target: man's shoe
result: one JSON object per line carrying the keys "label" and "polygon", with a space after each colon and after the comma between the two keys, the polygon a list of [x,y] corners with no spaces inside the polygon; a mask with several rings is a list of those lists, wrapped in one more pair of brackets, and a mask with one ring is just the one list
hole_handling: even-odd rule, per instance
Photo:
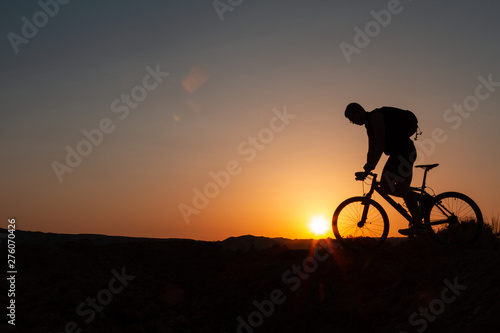
{"label": "man's shoe", "polygon": [[398,232],[403,235],[406,236],[411,235],[409,234],[413,234],[412,229],[413,228],[409,228],[405,229],[399,229]]}
{"label": "man's shoe", "polygon": [[417,225],[413,225],[406,229],[399,229],[398,232],[403,235],[407,236],[411,234],[419,235],[426,234],[426,227],[421,224]]}

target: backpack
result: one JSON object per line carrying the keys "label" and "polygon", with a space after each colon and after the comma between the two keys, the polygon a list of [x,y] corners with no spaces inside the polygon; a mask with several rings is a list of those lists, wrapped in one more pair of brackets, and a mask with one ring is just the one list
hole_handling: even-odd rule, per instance
{"label": "backpack", "polygon": [[378,112],[383,113],[386,124],[390,129],[388,133],[389,137],[396,140],[403,137],[410,137],[415,134],[414,140],[417,140],[418,136],[423,133],[419,130],[418,119],[412,111],[399,109],[400,108],[386,107],[386,106],[375,110],[372,112]]}
{"label": "backpack", "polygon": [[422,134],[422,133],[419,129],[418,123],[418,119],[417,118],[413,112],[408,110],[403,110],[402,113],[400,127],[401,125],[401,130],[405,135],[406,136],[411,137],[414,133],[415,135],[414,141],[415,140],[417,140],[418,136]]}

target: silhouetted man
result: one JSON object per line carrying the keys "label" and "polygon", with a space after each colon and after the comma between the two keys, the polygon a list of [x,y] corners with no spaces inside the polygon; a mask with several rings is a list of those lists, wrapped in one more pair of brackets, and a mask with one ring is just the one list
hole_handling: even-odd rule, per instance
{"label": "silhouetted man", "polygon": [[382,173],[381,178],[381,189],[386,193],[403,198],[409,210],[413,220],[408,229],[400,229],[399,232],[404,235],[415,233],[425,233],[425,229],[422,222],[415,193],[410,188],[413,165],[417,156],[415,147],[412,140],[408,136],[402,129],[401,119],[400,115],[403,110],[391,107],[384,107],[368,112],[360,105],[356,103],[351,103],[346,107],[345,116],[353,123],[357,125],[364,125],[367,131],[369,142],[369,148],[367,156],[367,162],[364,166],[365,176],[377,166],[383,152],[389,156]]}

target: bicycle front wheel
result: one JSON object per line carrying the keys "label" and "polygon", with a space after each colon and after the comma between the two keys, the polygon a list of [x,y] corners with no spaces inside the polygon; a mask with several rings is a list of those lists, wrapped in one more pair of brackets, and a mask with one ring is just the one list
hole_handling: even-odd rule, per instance
{"label": "bicycle front wheel", "polygon": [[438,242],[445,245],[454,246],[461,246],[472,243],[480,235],[483,225],[483,219],[482,214],[478,206],[472,199],[465,195],[457,192],[447,192],[437,195],[431,205],[427,210],[424,217],[425,224],[427,225],[430,235]]}
{"label": "bicycle front wheel", "polygon": [[[389,230],[389,221],[386,213],[382,206],[373,200],[362,197],[354,197],[346,200],[339,205],[335,211],[332,220],[332,226],[335,237],[341,245],[349,249],[362,251],[375,248],[384,242],[387,237]],[[362,221],[363,212],[366,203],[368,206],[368,212],[365,221]]]}

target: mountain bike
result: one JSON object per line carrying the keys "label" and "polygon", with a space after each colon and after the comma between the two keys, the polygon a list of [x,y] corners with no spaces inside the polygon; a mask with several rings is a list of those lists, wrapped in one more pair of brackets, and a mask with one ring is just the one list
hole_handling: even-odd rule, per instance
{"label": "mountain bike", "polygon": [[[483,217],[478,205],[469,197],[461,193],[455,192],[445,192],[437,195],[431,194],[427,191],[426,180],[428,172],[440,164],[417,165],[416,167],[424,169],[422,187],[410,187],[416,194],[421,215],[428,235],[437,242],[448,246],[457,247],[469,244],[476,240],[480,234],[483,226]],[[380,184],[377,180],[377,174],[369,172],[368,176],[372,179],[370,190],[363,196],[349,198],[342,202],[335,210],[332,220],[333,233],[341,245],[346,248],[359,251],[373,249],[381,245],[387,238],[389,231],[389,221],[387,213],[381,205],[373,199],[372,195],[376,192],[401,214],[405,219],[411,222],[411,216],[407,209],[397,202],[380,188]],[[364,179],[356,178],[356,180],[365,180]]]}

